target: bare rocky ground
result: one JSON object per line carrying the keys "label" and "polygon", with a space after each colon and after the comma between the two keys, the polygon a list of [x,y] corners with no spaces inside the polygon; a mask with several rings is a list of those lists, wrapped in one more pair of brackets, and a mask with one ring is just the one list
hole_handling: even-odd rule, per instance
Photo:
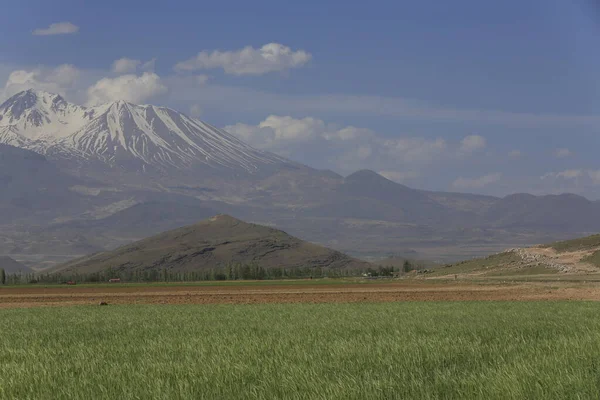
{"label": "bare rocky ground", "polygon": [[520,268],[536,267],[537,266],[557,270],[562,273],[577,274],[581,274],[600,273],[600,268],[588,262],[581,261],[586,257],[590,256],[600,248],[593,248],[582,250],[563,252],[557,252],[555,249],[547,247],[532,247],[528,248],[515,248],[506,250],[507,253],[512,253],[518,256],[522,261],[516,268]]}

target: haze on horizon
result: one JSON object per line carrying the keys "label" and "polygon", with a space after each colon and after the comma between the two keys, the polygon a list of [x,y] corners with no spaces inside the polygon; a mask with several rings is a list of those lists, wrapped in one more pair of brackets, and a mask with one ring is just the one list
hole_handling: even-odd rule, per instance
{"label": "haze on horizon", "polygon": [[592,1],[565,2],[533,0],[483,4],[473,0],[462,0],[449,5],[434,1],[412,2],[304,2],[293,5],[270,1],[248,3],[236,1],[202,4],[186,0],[166,9],[137,1],[118,3],[111,1],[82,5],[70,1],[11,3],[0,16],[0,102],[25,89],[33,88],[60,94],[71,102],[91,106],[120,99],[135,103],[164,105],[219,126],[255,147],[315,167],[347,175],[359,169],[371,169],[395,181],[417,188],[501,195],[518,192],[539,194],[573,192],[594,199],[600,198],[600,168],[595,153],[600,115],[599,106],[600,58],[596,51],[600,37],[600,14]]}

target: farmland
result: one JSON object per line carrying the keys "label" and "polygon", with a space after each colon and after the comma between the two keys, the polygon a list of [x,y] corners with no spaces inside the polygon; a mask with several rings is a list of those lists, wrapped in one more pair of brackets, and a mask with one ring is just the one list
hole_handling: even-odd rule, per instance
{"label": "farmland", "polygon": [[483,281],[469,280],[416,279],[396,280],[325,279],[317,280],[249,281],[201,282],[194,283],[112,284],[52,285],[32,285],[0,287],[0,308],[17,308],[84,305],[97,305],[100,301],[113,305],[152,304],[164,305],[201,304],[329,303],[421,301],[473,301],[488,300],[518,301],[535,300],[600,300],[600,287],[593,279],[600,279],[595,275],[571,277],[582,280],[560,281],[534,281],[535,277],[521,276],[509,277],[512,281],[505,281],[506,277],[490,277]]}
{"label": "farmland", "polygon": [[538,398],[599,398],[600,310],[594,302],[490,302],[444,302],[224,305],[144,305],[86,306],[0,310],[0,398],[52,398],[56,399],[103,398],[139,399],[148,398],[306,398],[339,399],[392,398],[485,398],[489,399]]}

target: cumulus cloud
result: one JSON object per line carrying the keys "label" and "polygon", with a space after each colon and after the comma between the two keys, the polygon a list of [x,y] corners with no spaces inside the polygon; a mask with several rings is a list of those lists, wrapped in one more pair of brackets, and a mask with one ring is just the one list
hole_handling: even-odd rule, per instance
{"label": "cumulus cloud", "polygon": [[565,158],[571,156],[573,153],[567,148],[560,148],[555,151],[555,156],[558,158]]}
{"label": "cumulus cloud", "polygon": [[125,57],[114,61],[111,68],[112,72],[119,74],[123,74],[132,72],[136,71],[141,62],[140,60],[130,59]]}
{"label": "cumulus cloud", "polygon": [[197,56],[185,61],[179,63],[175,65],[175,71],[193,71],[205,69],[211,69],[222,68],[225,73],[235,75],[261,75],[272,72],[278,72],[301,67],[308,63],[312,58],[311,54],[303,50],[294,51],[289,47],[276,43],[269,43],[258,49],[248,46],[242,49],[233,51],[215,51],[211,52],[203,51],[197,54]]}
{"label": "cumulus cloud", "polygon": [[588,170],[587,172],[588,176],[591,180],[593,185],[598,186],[600,185],[600,170]]}
{"label": "cumulus cloud", "polygon": [[369,139],[374,136],[374,132],[369,129],[353,127],[354,126],[349,126],[339,129],[335,130],[335,129],[324,133],[324,138],[328,140],[337,140],[346,141],[362,139]]}
{"label": "cumulus cloud", "polygon": [[116,77],[117,78],[103,78],[87,89],[87,105],[95,105],[118,100],[122,100],[134,103],[141,103],[149,99],[167,92],[167,87],[162,83],[161,79],[157,74],[149,72],[145,72],[141,75],[129,74]]}
{"label": "cumulus cloud", "polygon": [[486,144],[486,139],[479,135],[469,135],[462,139],[460,148],[460,152],[469,154],[485,148]]}
{"label": "cumulus cloud", "polygon": [[481,188],[497,182],[502,178],[502,173],[492,173],[479,177],[473,178],[469,178],[459,177],[453,182],[452,186],[458,189],[470,189]]}
{"label": "cumulus cloud", "polygon": [[568,169],[563,171],[553,172],[549,172],[541,176],[538,181],[542,189],[542,193],[557,193],[555,194],[570,192],[585,195],[589,195],[593,193],[597,196],[600,185],[600,170],[584,169]]}
{"label": "cumulus cloud", "polygon": [[38,68],[31,70],[16,70],[10,73],[4,87],[0,92],[0,99],[5,99],[21,91],[33,88],[59,94],[65,96],[69,90],[73,88],[79,77],[80,71],[72,65],[68,64],[64,64],[54,68]]}
{"label": "cumulus cloud", "polygon": [[72,34],[79,31],[79,27],[75,25],[70,22],[60,22],[58,23],[54,23],[50,25],[46,28],[35,29],[32,33],[34,35],[38,35],[42,36],[51,35]]}
{"label": "cumulus cloud", "polygon": [[126,58],[128,57],[124,57],[114,61],[111,67],[111,71],[114,73],[119,74],[134,73],[139,70],[147,72],[151,72],[154,71],[156,61],[156,57],[146,62],[142,62],[141,60]]}
{"label": "cumulus cloud", "polygon": [[423,166],[431,164],[442,158],[447,148],[447,144],[442,138],[430,139],[409,136],[393,138],[383,138],[370,129],[351,126],[341,127],[313,117],[297,118],[286,116],[271,115],[256,125],[238,124],[228,126],[224,129],[257,148],[272,151],[291,158],[314,165],[314,161],[306,159],[309,157],[318,159],[319,167],[334,169],[344,172],[348,172],[363,168],[385,171],[397,171],[397,167],[412,166]]}
{"label": "cumulus cloud", "polygon": [[143,63],[142,63],[141,67],[140,67],[142,71],[145,71],[150,72],[154,71],[157,58],[152,58],[152,59]]}
{"label": "cumulus cloud", "polygon": [[326,124],[321,120],[309,117],[301,119],[296,119],[289,116],[282,116],[270,115],[265,120],[254,126],[240,123],[225,127],[225,130],[239,137],[243,140],[258,148],[272,150],[286,146],[293,142],[306,142],[315,139],[320,135],[325,136],[327,131]]}
{"label": "cumulus cloud", "polygon": [[556,177],[568,179],[574,179],[582,176],[583,175],[583,171],[578,169],[569,169],[571,170],[566,170],[558,173],[557,172]]}
{"label": "cumulus cloud", "polygon": [[209,79],[209,76],[207,75],[198,75],[196,76],[195,77],[195,82],[199,85],[203,85],[207,83]]}
{"label": "cumulus cloud", "polygon": [[202,114],[202,109],[198,104],[194,104],[190,106],[190,116],[192,116],[194,118],[199,118]]}

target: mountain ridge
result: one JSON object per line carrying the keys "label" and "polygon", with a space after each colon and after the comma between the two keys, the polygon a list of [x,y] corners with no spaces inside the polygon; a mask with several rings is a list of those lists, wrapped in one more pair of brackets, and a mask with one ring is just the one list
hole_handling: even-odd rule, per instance
{"label": "mountain ridge", "polygon": [[[38,253],[70,256],[81,255],[84,249],[110,249],[152,233],[188,224],[187,213],[194,218],[204,217],[208,213],[229,213],[244,219],[279,227],[299,237],[357,254],[394,253],[398,248],[429,252],[433,249],[444,249],[441,257],[453,257],[454,250],[466,256],[494,251],[501,247],[517,246],[600,231],[600,201],[593,202],[575,195],[539,196],[516,194],[501,198],[474,194],[438,192],[414,189],[390,180],[371,170],[360,170],[344,177],[330,171],[321,171],[251,147],[226,132],[169,108],[118,101],[94,107],[74,106],[59,95],[30,90],[18,94],[0,105],[0,144],[0,162],[5,167],[0,172],[0,217],[0,253],[13,254]],[[23,150],[17,157],[9,145]],[[44,159],[32,158],[30,154],[42,154]]]}
{"label": "mountain ridge", "polygon": [[35,151],[55,159],[68,159],[83,162],[89,160],[98,161],[110,167],[121,166],[129,170],[145,172],[148,167],[163,170],[202,167],[239,170],[251,174],[265,166],[292,163],[284,158],[251,147],[223,130],[169,108],[150,105],[137,105],[120,100],[93,107],[86,107],[69,103],[58,95],[30,89],[16,94],[0,105],[0,142]]}
{"label": "mountain ridge", "polygon": [[238,263],[247,265],[255,263],[264,268],[351,268],[367,267],[368,263],[354,259],[340,252],[298,239],[280,230],[256,224],[248,223],[225,214],[219,214],[203,221],[146,238],[114,250],[84,257],[50,269],[52,273],[91,273],[100,272],[110,268],[115,271],[124,272],[135,270],[164,269],[178,272],[214,268],[221,268]]}

